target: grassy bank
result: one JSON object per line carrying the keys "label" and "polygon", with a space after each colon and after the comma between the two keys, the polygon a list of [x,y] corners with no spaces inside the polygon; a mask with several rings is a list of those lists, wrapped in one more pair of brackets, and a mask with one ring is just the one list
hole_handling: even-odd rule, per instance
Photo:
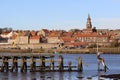
{"label": "grassy bank", "polygon": [[[63,54],[64,53],[90,53],[90,54],[98,52],[97,51],[97,49],[95,48],[90,48],[88,49],[32,49],[28,50],[24,49],[0,49],[0,52],[3,53],[51,53],[58,52]],[[99,52],[110,53],[108,54],[112,53],[116,54],[120,54],[120,47],[118,48],[99,48],[98,50]]]}
{"label": "grassy bank", "polygon": [[[110,53],[114,54],[112,53],[116,54],[120,54],[120,47],[115,47],[117,48],[99,48],[98,51],[101,52],[107,53],[112,54]],[[89,49],[90,53],[96,53],[97,52],[97,48],[91,48]]]}
{"label": "grassy bank", "polygon": [[56,53],[54,52],[63,53],[89,53],[89,49],[34,49],[30,50],[22,49],[21,50],[17,49],[0,49],[0,52],[3,53]]}

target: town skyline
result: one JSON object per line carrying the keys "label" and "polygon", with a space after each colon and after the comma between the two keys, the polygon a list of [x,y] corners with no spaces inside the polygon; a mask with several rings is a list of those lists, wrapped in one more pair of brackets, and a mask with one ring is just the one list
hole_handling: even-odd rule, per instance
{"label": "town skyline", "polygon": [[[83,31],[87,29],[89,29],[86,31],[90,32],[88,31],[92,32],[94,32],[90,30],[97,30],[95,31],[100,30],[102,31],[107,30],[120,30],[120,29],[108,29],[102,28],[104,29],[99,29],[96,27],[92,25],[90,14],[88,14],[88,18],[86,20],[86,26],[82,29],[77,28],[73,28],[69,30],[61,29],[51,29],[45,28],[37,30],[33,29],[35,30],[31,30],[27,29],[28,30],[25,29],[25,30],[21,29],[17,29],[17,31],[25,31],[29,30],[27,31],[33,31],[46,30],[50,30],[53,31],[51,30],[60,31],[74,31],[72,32],[77,31]],[[4,28],[0,28],[0,29],[4,31],[5,29],[5,31],[9,31],[13,30],[14,32],[14,29],[10,27],[6,27]]]}
{"label": "town skyline", "polygon": [[120,25],[120,12],[118,9],[120,6],[120,1],[118,0],[104,0],[98,1],[94,0],[90,1],[84,1],[74,0],[76,1],[68,0],[59,0],[61,1],[52,0],[48,1],[48,0],[43,1],[37,0],[36,1],[22,0],[18,1],[14,0],[9,0],[11,1],[0,1],[0,23],[0,28],[9,27],[10,27],[15,30],[38,30],[42,29],[57,30],[61,30],[80,29],[84,29],[86,25],[85,25],[86,23],[87,15],[90,14],[93,27],[95,26],[98,29],[119,29]]}
{"label": "town skyline", "polygon": [[92,27],[92,24],[90,15],[89,14],[86,23],[86,27],[82,30],[73,30],[66,32],[68,31],[60,30],[52,30],[44,29],[36,31],[34,30],[30,31],[30,30],[12,30],[5,29],[7,30],[0,29],[0,43],[2,48],[19,49],[29,49],[27,50],[34,49],[40,49],[40,50],[44,48],[51,49],[75,49],[88,48],[92,48],[97,47],[97,44],[100,47],[119,47],[120,45],[120,30],[115,30],[101,29],[97,29],[94,27]]}
{"label": "town skyline", "polygon": [[[82,30],[72,30],[68,32],[63,30],[52,30],[44,29],[36,31],[32,31],[28,30],[25,31],[21,30],[12,31],[12,28],[11,30],[5,29],[7,30],[0,30],[0,38],[1,43],[13,44],[11,45],[16,46],[16,44],[39,44],[43,43],[43,46],[39,45],[41,46],[38,46],[43,48],[44,45],[44,49],[46,44],[49,45],[49,48],[56,47],[62,48],[65,47],[63,48],[70,47],[86,47],[90,46],[88,47],[95,46],[97,43],[98,41],[100,47],[101,46],[105,46],[103,47],[108,46],[119,46],[120,38],[120,30],[116,30],[100,29],[96,29],[96,28],[92,26],[91,18],[89,14],[86,22],[86,27]],[[56,44],[57,46],[52,45],[52,46],[48,44]],[[115,44],[115,45],[111,45],[114,44]]]}

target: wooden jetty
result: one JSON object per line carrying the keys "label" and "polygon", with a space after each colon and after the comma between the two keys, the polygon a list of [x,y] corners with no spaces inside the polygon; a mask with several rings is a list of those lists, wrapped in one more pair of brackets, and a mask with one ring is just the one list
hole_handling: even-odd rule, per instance
{"label": "wooden jetty", "polygon": [[[56,54],[50,53],[5,53],[7,54],[3,53],[5,54],[0,54],[0,71],[2,72],[6,72],[10,71],[12,72],[16,71],[14,72],[18,71],[25,72],[29,70],[30,71],[38,71],[42,72],[45,71],[43,72],[48,71],[80,71],[80,73],[83,69],[82,64],[82,59],[80,57],[77,59],[78,63],[78,65],[76,65],[72,66],[72,62],[70,61],[68,61],[68,65],[66,66],[62,63],[64,63],[64,57],[62,55],[58,55],[58,59],[56,60],[54,59],[55,55]],[[38,63],[39,63],[39,66],[35,64]],[[47,62],[50,65],[46,65]],[[57,63],[57,65],[54,64]]]}

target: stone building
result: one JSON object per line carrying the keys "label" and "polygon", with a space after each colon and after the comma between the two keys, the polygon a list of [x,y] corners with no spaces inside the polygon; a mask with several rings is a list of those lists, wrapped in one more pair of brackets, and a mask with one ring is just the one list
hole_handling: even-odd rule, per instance
{"label": "stone building", "polygon": [[40,42],[40,36],[31,36],[29,40],[30,44],[39,44]]}
{"label": "stone building", "polygon": [[8,40],[8,44],[29,44],[29,35],[28,35],[25,33],[20,32],[20,33],[15,34],[11,36]]}
{"label": "stone building", "polygon": [[47,38],[47,43],[60,43],[60,36],[59,32],[51,32]]}

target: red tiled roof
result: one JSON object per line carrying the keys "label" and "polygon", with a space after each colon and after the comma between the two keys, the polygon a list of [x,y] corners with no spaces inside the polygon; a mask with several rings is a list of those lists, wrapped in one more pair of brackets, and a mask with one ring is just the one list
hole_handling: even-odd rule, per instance
{"label": "red tiled roof", "polygon": [[29,33],[33,36],[35,36],[37,32],[36,31],[32,31]]}
{"label": "red tiled roof", "polygon": [[80,33],[75,36],[80,37],[96,37],[98,35],[96,34],[86,34],[88,33],[84,34],[82,34]]}
{"label": "red tiled roof", "polygon": [[76,37],[107,37],[107,35],[103,35],[95,33],[88,33],[84,34],[78,33],[80,34],[76,34]]}
{"label": "red tiled roof", "polygon": [[49,33],[49,30],[47,29],[42,29],[45,33]]}
{"label": "red tiled roof", "polygon": [[51,32],[49,35],[49,37],[59,37],[59,34],[56,32]]}
{"label": "red tiled roof", "polygon": [[67,33],[69,32],[65,32],[61,35],[64,36],[71,36],[72,34],[72,32]]}

